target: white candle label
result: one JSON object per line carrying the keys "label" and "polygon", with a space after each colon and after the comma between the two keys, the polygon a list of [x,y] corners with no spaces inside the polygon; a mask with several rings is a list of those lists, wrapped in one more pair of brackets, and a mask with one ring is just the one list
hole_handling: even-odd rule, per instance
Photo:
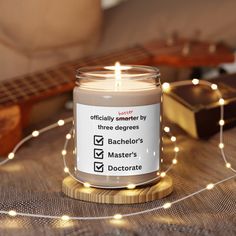
{"label": "white candle label", "polygon": [[127,176],[145,174],[159,170],[160,132],[160,104],[147,105],[143,106],[123,107],[109,107],[85,105],[76,103],[76,129],[77,169],[82,172],[99,175],[120,176]]}

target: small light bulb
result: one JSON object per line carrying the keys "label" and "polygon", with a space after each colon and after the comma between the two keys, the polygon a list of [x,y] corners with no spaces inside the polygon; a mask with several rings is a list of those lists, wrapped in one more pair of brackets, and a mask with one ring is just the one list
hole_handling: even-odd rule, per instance
{"label": "small light bulb", "polygon": [[165,209],[166,209],[170,208],[172,204],[169,202],[168,202],[164,204],[163,207]]}
{"label": "small light bulb", "polygon": [[64,157],[67,153],[67,152],[64,148],[61,152],[61,153]]}
{"label": "small light bulb", "polygon": [[39,131],[36,130],[32,132],[32,136],[35,137],[39,136]]}
{"label": "small light bulb", "polygon": [[134,184],[128,184],[127,187],[129,189],[133,189],[137,186]]}
{"label": "small light bulb", "polygon": [[112,217],[117,220],[122,219],[122,215],[120,214],[116,214]]}
{"label": "small light bulb", "polygon": [[179,152],[179,147],[175,147],[174,150],[175,152]]}
{"label": "small light bulb", "polygon": [[172,162],[173,164],[177,164],[177,159],[173,159]]}
{"label": "small light bulb", "polygon": [[222,149],[224,148],[224,144],[223,143],[219,143],[219,148]]}
{"label": "small light bulb", "polygon": [[219,125],[222,126],[225,124],[224,120],[221,119],[219,122]]}
{"label": "small light bulb", "polygon": [[59,126],[63,126],[65,124],[64,120],[58,120],[58,122],[57,122]]}
{"label": "small light bulb", "polygon": [[64,221],[67,221],[71,218],[67,215],[64,215],[60,218]]}
{"label": "small light bulb", "polygon": [[192,83],[195,85],[199,84],[199,79],[196,79],[196,78],[192,80]]}
{"label": "small light bulb", "polygon": [[69,140],[71,139],[71,134],[68,133],[66,136],[66,139]]}
{"label": "small light bulb", "polygon": [[162,177],[162,178],[166,176],[166,173],[165,172],[161,172],[160,176]]}
{"label": "small light bulb", "polygon": [[214,188],[214,184],[212,183],[211,183],[207,185],[206,188],[206,189],[210,190]]}
{"label": "small light bulb", "polygon": [[220,98],[219,100],[219,104],[222,105],[224,105],[225,102],[223,98]]}
{"label": "small light bulb", "polygon": [[13,210],[10,210],[8,213],[8,215],[12,216],[16,216],[17,214],[17,212]]}
{"label": "small light bulb", "polygon": [[172,136],[171,139],[172,142],[175,142],[176,141],[176,137],[174,136]]}
{"label": "small light bulb", "polygon": [[219,87],[215,84],[212,84],[211,86],[212,90],[217,90],[218,88]]}
{"label": "small light bulb", "polygon": [[161,174],[158,172],[155,174],[158,176]]}
{"label": "small light bulb", "polygon": [[16,155],[12,152],[8,154],[8,159],[13,159],[15,156]]}
{"label": "small light bulb", "polygon": [[166,82],[162,84],[162,89],[164,92],[168,92],[170,89],[170,84]]}
{"label": "small light bulb", "polygon": [[83,183],[84,187],[89,188],[91,186],[88,182],[84,182],[86,183]]}
{"label": "small light bulb", "polygon": [[227,161],[226,166],[227,168],[231,168],[231,164],[228,162]]}
{"label": "small light bulb", "polygon": [[170,132],[170,128],[166,126],[165,128],[164,126],[164,130],[166,133]]}
{"label": "small light bulb", "polygon": [[65,173],[68,173],[69,172],[69,168],[67,167],[65,167],[64,170]]}

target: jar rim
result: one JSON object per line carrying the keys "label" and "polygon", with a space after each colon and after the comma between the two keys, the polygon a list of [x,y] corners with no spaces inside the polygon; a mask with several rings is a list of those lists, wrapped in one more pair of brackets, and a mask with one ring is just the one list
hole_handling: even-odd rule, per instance
{"label": "jar rim", "polygon": [[[153,66],[133,65],[120,65],[122,79],[151,79],[156,78],[160,76],[160,72],[158,68]],[[109,66],[87,66],[79,68],[76,72],[76,78],[79,79],[84,79],[89,78],[90,80],[93,79],[114,79],[115,73],[115,67],[116,66],[113,65]]]}

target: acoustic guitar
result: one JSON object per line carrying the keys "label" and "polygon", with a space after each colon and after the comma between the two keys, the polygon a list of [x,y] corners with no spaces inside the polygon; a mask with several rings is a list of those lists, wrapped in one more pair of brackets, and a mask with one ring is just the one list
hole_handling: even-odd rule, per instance
{"label": "acoustic guitar", "polygon": [[22,76],[5,81],[0,82],[0,155],[7,155],[21,138],[23,128],[28,124],[30,111],[33,105],[37,102],[56,95],[67,92],[72,90],[74,86],[75,72],[76,69],[83,66],[100,65],[110,65],[117,61],[121,62],[121,64],[165,65],[179,67],[217,66],[221,63],[234,62],[234,56],[232,50],[224,44],[203,42],[183,39],[172,39],[166,41],[156,40],[143,45],[139,45],[126,49],[109,53],[108,54],[88,57],[65,63],[53,68],[47,69],[44,71]]}

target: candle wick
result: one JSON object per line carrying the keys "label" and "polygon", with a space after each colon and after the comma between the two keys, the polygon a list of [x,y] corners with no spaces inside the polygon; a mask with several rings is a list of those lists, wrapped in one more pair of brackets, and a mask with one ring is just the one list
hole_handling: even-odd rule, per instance
{"label": "candle wick", "polygon": [[121,66],[119,62],[116,62],[115,65],[115,90],[117,91],[119,88],[121,84]]}
{"label": "candle wick", "polygon": [[120,84],[121,86],[121,81],[120,80],[116,80],[115,85],[115,89],[116,91],[119,90]]}

